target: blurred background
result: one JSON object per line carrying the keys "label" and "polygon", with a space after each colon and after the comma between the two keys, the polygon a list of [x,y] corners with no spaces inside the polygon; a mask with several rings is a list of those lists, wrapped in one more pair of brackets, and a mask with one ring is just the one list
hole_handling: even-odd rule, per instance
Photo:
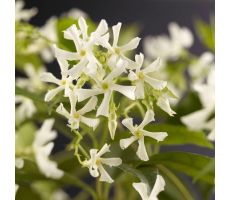
{"label": "blurred background", "polygon": [[[180,25],[189,27],[195,34],[194,26],[194,20],[199,18],[209,23],[211,16],[214,16],[215,12],[215,4],[214,0],[69,0],[61,1],[33,0],[25,0],[26,6],[28,8],[33,7],[37,7],[39,11],[37,15],[31,19],[31,23],[38,26],[42,26],[46,21],[50,17],[54,15],[59,16],[64,12],[66,12],[73,8],[78,8],[87,13],[91,17],[93,21],[99,21],[102,19],[106,19],[109,25],[111,26],[121,21],[124,24],[138,24],[140,27],[140,33],[139,37],[143,38],[148,35],[157,35],[167,33],[167,26],[169,22],[175,21]],[[191,50],[192,53],[199,54],[206,50],[200,42],[197,36],[195,35],[195,42]]]}

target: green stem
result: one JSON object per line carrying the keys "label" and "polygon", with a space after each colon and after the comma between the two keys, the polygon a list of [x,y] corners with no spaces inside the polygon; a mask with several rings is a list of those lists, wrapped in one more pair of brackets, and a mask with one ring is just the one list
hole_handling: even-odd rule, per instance
{"label": "green stem", "polygon": [[131,109],[137,105],[137,102],[134,102],[130,104],[124,111],[124,115],[125,117],[129,117],[128,114]]}
{"label": "green stem", "polygon": [[[103,131],[101,139],[101,145],[100,143],[101,146],[104,145],[108,134],[108,126],[104,126],[101,128],[104,128]],[[104,120],[104,122],[105,122],[105,121]],[[103,124],[104,124],[104,123],[103,122]]]}
{"label": "green stem", "polygon": [[96,190],[98,198],[98,200],[102,200],[102,184],[99,180],[99,178],[97,178],[96,183]]}
{"label": "green stem", "polygon": [[137,106],[143,118],[144,118],[145,114],[145,112],[141,104],[139,103],[141,102],[137,102]]}
{"label": "green stem", "polygon": [[154,143],[154,148],[153,152],[154,154],[158,154],[160,151],[160,146],[157,142],[155,145]]}
{"label": "green stem", "polygon": [[74,177],[69,174],[66,173],[63,177],[61,181],[62,182],[66,184],[67,184],[79,187],[83,189],[89,193],[93,198],[94,199],[96,200],[97,199],[97,195],[96,193],[89,185],[82,181],[78,178]]}
{"label": "green stem", "polygon": [[172,172],[169,169],[162,165],[157,165],[157,168],[164,174],[173,182],[184,197],[184,199],[189,200],[194,200],[194,199],[187,189],[186,188],[182,183],[178,177]]}
{"label": "green stem", "polygon": [[79,149],[83,155],[88,159],[90,158],[85,149],[81,146],[80,141],[81,141],[83,137],[82,136],[78,131],[74,130],[73,131],[76,135],[78,138],[75,144],[75,154],[80,164],[83,164],[83,160],[82,162],[81,157],[79,153],[78,152]]}
{"label": "green stem", "polygon": [[109,199],[109,195],[111,184],[105,183],[104,192],[104,199],[106,199],[104,200]]}

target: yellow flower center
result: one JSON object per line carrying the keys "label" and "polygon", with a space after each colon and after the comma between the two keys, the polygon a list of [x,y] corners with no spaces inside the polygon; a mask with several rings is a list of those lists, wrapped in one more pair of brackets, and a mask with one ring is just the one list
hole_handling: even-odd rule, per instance
{"label": "yellow flower center", "polygon": [[135,136],[140,139],[143,135],[143,133],[139,130],[138,129],[135,133]]}
{"label": "yellow flower center", "polygon": [[138,78],[141,80],[145,79],[144,78],[144,73],[143,72],[139,72],[138,74]]}
{"label": "yellow flower center", "polygon": [[80,56],[83,57],[86,55],[86,51],[85,50],[81,50],[80,52]]}
{"label": "yellow flower center", "polygon": [[102,55],[99,57],[99,59],[101,63],[105,63],[106,61],[106,57]]}
{"label": "yellow flower center", "polygon": [[115,53],[119,55],[121,51],[120,50],[118,47],[116,48],[115,49]]}
{"label": "yellow flower center", "polygon": [[75,117],[73,118],[79,119],[80,115],[80,114],[76,112],[76,114],[75,112],[73,116]]}
{"label": "yellow flower center", "polygon": [[109,84],[105,82],[103,83],[102,84],[102,88],[103,90],[107,90],[109,88]]}
{"label": "yellow flower center", "polygon": [[101,164],[101,162],[98,158],[96,161],[96,164],[97,166]]}
{"label": "yellow flower center", "polygon": [[61,80],[60,83],[61,85],[65,85],[66,84],[66,80]]}

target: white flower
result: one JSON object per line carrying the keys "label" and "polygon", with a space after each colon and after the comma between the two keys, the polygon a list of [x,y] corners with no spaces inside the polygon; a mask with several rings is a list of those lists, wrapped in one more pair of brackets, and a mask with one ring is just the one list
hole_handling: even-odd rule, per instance
{"label": "white flower", "polygon": [[[15,167],[19,169],[22,169],[24,166],[24,160],[21,158],[15,158]],[[19,188],[19,185],[17,184],[15,184],[15,196]]]}
{"label": "white flower", "polygon": [[103,165],[107,165],[111,167],[113,166],[117,166],[121,165],[122,161],[120,158],[102,158],[101,156],[110,151],[109,149],[111,145],[105,144],[101,149],[99,152],[97,149],[91,149],[90,152],[90,156],[91,156],[89,160],[84,161],[83,166],[88,167],[89,169],[90,174],[94,177],[98,177],[100,174],[100,181],[104,181],[112,184],[113,180],[103,167]]}
{"label": "white flower", "polygon": [[97,97],[92,97],[80,110],[76,111],[76,107],[77,99],[76,95],[72,92],[69,95],[69,96],[71,107],[71,111],[69,112],[65,109],[62,103],[59,106],[56,110],[56,112],[64,116],[68,119],[69,127],[70,125],[71,129],[79,129],[79,127],[80,121],[88,126],[93,128],[93,130],[96,128],[99,123],[99,119],[95,119],[86,117],[84,115],[89,112],[95,109],[95,108],[97,104]]}
{"label": "white flower", "polygon": [[37,111],[37,109],[32,100],[26,97],[20,95],[16,95],[15,98],[15,103],[18,104],[19,104],[16,108],[16,117],[17,115],[16,119],[17,119],[19,123],[25,119],[30,118],[34,115],[33,114]]}
{"label": "white flower", "polygon": [[88,17],[87,13],[86,13],[83,11],[77,8],[73,8],[68,11],[63,13],[61,16],[66,17],[77,19],[81,17],[87,18]]}
{"label": "white flower", "polygon": [[49,119],[44,121],[41,128],[37,131],[33,144],[33,149],[35,157],[36,162],[40,171],[47,177],[58,179],[62,177],[64,173],[63,172],[63,171],[57,168],[57,163],[49,159],[49,156],[53,148],[54,144],[55,143],[51,142],[52,140],[56,138],[57,134],[56,131],[51,130],[54,123],[54,119]]}
{"label": "white flower", "polygon": [[25,5],[24,1],[19,0],[15,2],[15,20],[18,21],[29,21],[32,17],[36,15],[38,11],[37,8],[25,9],[23,9],[24,5]]}
{"label": "white flower", "polygon": [[147,37],[144,41],[144,50],[147,56],[151,58],[156,58],[160,57],[163,61],[163,62],[176,59],[180,56],[184,49],[187,48],[191,47],[193,43],[193,36],[191,32],[188,28],[184,27],[179,27],[177,23],[171,22],[168,27],[170,36],[163,35],[155,37]]}
{"label": "white flower", "polygon": [[194,112],[182,117],[181,120],[184,124],[190,128],[190,129],[197,130],[205,129],[210,131],[209,136],[208,134],[208,139],[213,140],[214,140],[215,132],[215,120],[214,118],[209,120],[210,115],[215,111],[215,85],[214,70],[211,70],[208,77],[207,82],[208,83],[202,83],[194,85],[195,92],[196,91],[197,91],[201,102],[203,106],[203,109]]}
{"label": "white flower", "polygon": [[62,76],[61,79],[56,79],[58,78],[54,77],[52,73],[47,72],[43,73],[40,77],[42,81],[47,82],[53,83],[59,86],[54,89],[52,89],[47,92],[45,96],[45,101],[47,101],[47,102],[51,100],[60,92],[64,90],[64,96],[68,96],[68,95],[70,91],[70,87],[72,83],[73,79],[72,77],[66,75],[66,71],[68,70],[68,62],[64,60],[58,59],[58,61],[61,71]]}
{"label": "white flower", "polygon": [[162,90],[167,84],[167,82],[156,79],[152,77],[151,78],[151,73],[156,72],[158,69],[160,64],[160,60],[159,58],[143,69],[141,69],[143,64],[144,59],[144,55],[142,54],[138,55],[136,55],[135,58],[137,65],[135,72],[131,71],[130,71],[129,75],[129,79],[132,81],[135,81],[136,88],[135,93],[137,99],[143,99],[145,94],[144,85],[145,82],[149,84],[152,87],[157,90]]}
{"label": "white flower", "polygon": [[134,135],[129,138],[123,139],[120,140],[120,145],[122,149],[125,149],[133,143],[133,142],[138,141],[138,149],[136,154],[140,159],[145,161],[149,160],[146,150],[144,142],[144,137],[150,137],[158,141],[163,141],[165,137],[167,137],[168,134],[165,132],[150,132],[143,129],[144,127],[152,121],[154,121],[154,113],[152,110],[148,110],[146,113],[144,118],[142,122],[139,126],[135,125],[134,127],[133,123],[133,119],[131,118],[127,118],[122,121],[122,124],[129,129],[132,134]]}
{"label": "white flower", "polygon": [[40,76],[41,74],[45,72],[45,69],[42,65],[38,70],[37,68],[36,70],[34,66],[30,64],[26,64],[24,68],[25,73],[27,77],[28,78],[21,78],[21,77],[16,79],[16,85],[22,88],[24,88],[32,92],[38,92],[38,90],[42,90],[45,87],[43,82],[41,81]]}
{"label": "white flower", "polygon": [[210,52],[204,52],[197,60],[188,67],[189,72],[191,77],[192,77],[194,84],[198,83],[202,83],[207,76],[210,70],[210,69],[214,68],[214,55]]}
{"label": "white flower", "polygon": [[108,26],[105,20],[101,20],[96,30],[89,35],[88,34],[88,27],[84,18],[80,17],[78,20],[79,29],[74,25],[70,26],[69,28],[64,31],[64,38],[73,41],[75,45],[77,52],[70,52],[63,50],[56,50],[57,59],[59,57],[66,60],[80,60],[79,65],[72,68],[67,73],[73,77],[75,77],[76,69],[78,72],[78,68],[82,65],[87,68],[90,72],[95,72],[97,69],[97,67],[101,67],[100,63],[94,55],[93,50],[94,46],[96,45],[100,45],[104,46],[104,44],[108,42],[109,36],[108,30]]}
{"label": "white flower", "polygon": [[157,106],[158,106],[167,113],[171,116],[172,116],[177,113],[171,109],[169,100],[170,96],[166,93],[164,93],[158,97],[157,100],[157,104],[156,102]]}
{"label": "white flower", "polygon": [[15,184],[15,196],[19,188],[19,185],[17,184]]}
{"label": "white flower", "polygon": [[16,168],[21,169],[23,168],[24,164],[24,160],[21,158],[16,158],[15,160],[15,164]]}
{"label": "white flower", "polygon": [[[58,39],[57,34],[56,27],[57,21],[57,17],[53,16],[50,18],[49,18],[43,26],[39,28],[40,33],[51,41],[53,42],[57,42]],[[53,53],[51,48],[49,46],[45,45],[45,47],[40,50],[39,53],[40,53],[43,60],[48,63],[53,61],[54,59]],[[43,38],[40,42],[44,43],[44,42]],[[35,45],[37,45],[36,43]]]}
{"label": "white flower", "polygon": [[157,175],[156,181],[154,186],[151,192],[148,192],[149,189],[147,184],[141,182],[139,183],[133,183],[133,186],[137,191],[140,195],[142,199],[143,200],[158,200],[157,195],[164,190],[165,186],[165,182],[162,176],[161,175]]}
{"label": "white flower", "polygon": [[98,116],[102,115],[108,117],[109,113],[109,104],[112,93],[114,91],[120,92],[120,93],[133,100],[135,99],[135,95],[134,90],[135,92],[135,86],[129,86],[119,85],[115,83],[114,84],[114,79],[121,75],[125,70],[125,67],[118,67],[113,69],[111,73],[106,76],[103,80],[99,80],[96,76],[91,76],[91,77],[94,81],[95,79],[96,85],[94,88],[90,89],[76,89],[76,93],[79,101],[82,101],[92,96],[102,94],[105,96],[104,97],[98,109],[97,108],[97,112],[96,116]]}
{"label": "white flower", "polygon": [[52,192],[51,199],[49,200],[69,200],[70,199],[68,195],[67,196],[67,192],[66,194],[63,190],[60,189],[55,190],[53,193]]}
{"label": "white flower", "polygon": [[123,25],[119,22],[118,24],[112,27],[113,35],[113,42],[111,46],[109,43],[106,43],[106,46],[111,54],[112,54],[110,58],[109,59],[109,65],[113,67],[115,67],[114,64],[120,59],[122,59],[129,62],[131,64],[127,66],[131,68],[134,64],[134,62],[125,56],[126,52],[136,49],[140,41],[140,38],[136,37],[126,44],[122,46],[118,46],[118,42],[120,33],[121,25]]}

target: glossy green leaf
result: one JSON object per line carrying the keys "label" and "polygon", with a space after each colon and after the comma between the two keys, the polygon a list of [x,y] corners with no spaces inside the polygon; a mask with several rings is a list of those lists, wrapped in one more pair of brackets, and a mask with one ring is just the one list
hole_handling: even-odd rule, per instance
{"label": "glossy green leaf", "polygon": [[214,22],[213,24],[211,23],[209,24],[200,19],[197,19],[195,22],[195,28],[198,36],[203,44],[209,49],[213,51],[215,51],[215,33]]}
{"label": "glossy green leaf", "polygon": [[146,130],[153,131],[167,132],[168,134],[169,135],[165,138],[166,139],[158,144],[163,145],[178,145],[191,144],[203,147],[212,148],[213,148],[213,144],[209,141],[208,141],[204,132],[200,131],[193,131],[183,126],[178,125],[164,124],[153,124],[146,127]]}
{"label": "glossy green leaf", "polygon": [[[165,166],[168,168],[187,175],[192,177],[193,178],[197,176],[204,167],[205,166],[214,159],[210,157],[192,153],[184,152],[169,152],[165,153],[162,153],[151,156],[149,161],[147,162],[142,163],[141,165],[147,166],[152,165],[150,166],[155,166],[160,164]],[[214,184],[214,170],[212,170],[200,177],[200,180],[204,181],[210,184]]]}

